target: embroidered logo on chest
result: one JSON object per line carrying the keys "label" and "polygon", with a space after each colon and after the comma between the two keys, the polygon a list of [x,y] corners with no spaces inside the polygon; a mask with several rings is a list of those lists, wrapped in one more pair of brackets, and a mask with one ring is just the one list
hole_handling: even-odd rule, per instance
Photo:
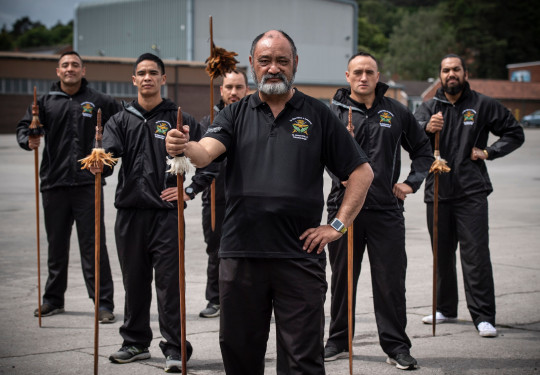
{"label": "embroidered logo on chest", "polygon": [[467,126],[471,126],[474,125],[477,112],[473,109],[467,109],[462,112],[463,116],[463,124]]}
{"label": "embroidered logo on chest", "polygon": [[302,117],[294,117],[290,121],[292,128],[291,134],[293,139],[306,140],[309,138],[310,127],[313,125],[309,119]]}
{"label": "embroidered logo on chest", "polygon": [[92,118],[95,106],[94,103],[90,102],[83,102],[82,104],[81,102],[82,112],[82,116]]}
{"label": "embroidered logo on chest", "polygon": [[171,128],[171,126],[169,122],[163,120],[159,120],[155,122],[156,126],[156,129],[154,135],[157,138],[161,139],[165,139],[167,133]]}
{"label": "embroidered logo on chest", "polygon": [[378,112],[379,118],[379,125],[383,127],[391,128],[392,124],[392,120],[394,116],[391,112],[384,110],[382,110]]}

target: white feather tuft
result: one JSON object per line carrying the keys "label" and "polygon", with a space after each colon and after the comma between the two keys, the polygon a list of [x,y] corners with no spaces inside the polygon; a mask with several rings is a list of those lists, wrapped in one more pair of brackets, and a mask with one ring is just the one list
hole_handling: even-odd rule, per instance
{"label": "white feather tuft", "polygon": [[187,157],[183,156],[178,157],[178,156],[171,159],[167,158],[167,163],[170,167],[170,169],[166,171],[168,172],[175,175],[188,173],[191,169],[191,165],[190,161]]}

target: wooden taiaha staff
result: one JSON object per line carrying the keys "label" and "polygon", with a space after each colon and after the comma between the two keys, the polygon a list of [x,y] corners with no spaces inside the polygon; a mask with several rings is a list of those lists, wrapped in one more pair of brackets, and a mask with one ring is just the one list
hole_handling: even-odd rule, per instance
{"label": "wooden taiaha staff", "polygon": [[[215,229],[215,219],[216,215],[215,208],[215,198],[216,180],[217,179],[213,178],[211,184],[210,196],[211,214],[211,230],[214,231]],[[214,86],[213,82],[214,78],[212,74],[210,77],[210,124],[212,124],[214,119],[214,109],[213,111],[214,103]],[[210,42],[210,57],[213,53],[214,42],[213,44],[213,19],[211,15],[209,18]]]}
{"label": "wooden taiaha staff", "polygon": [[[188,159],[182,154],[171,159],[167,159],[167,163],[172,167],[167,172],[177,175],[177,187],[178,231],[179,265],[179,280],[180,302],[181,338],[181,349],[182,373],[187,375],[186,356],[186,316],[185,293],[185,251],[184,247],[185,241],[184,218],[183,189],[183,175],[189,171],[190,167]],[[177,118],[177,130],[183,132],[183,123],[181,107],[178,107]]]}
{"label": "wooden taiaha staff", "polygon": [[[350,375],[354,374],[353,373],[353,310],[353,272],[354,234],[353,235],[354,220],[348,228],[348,261],[347,265],[348,281],[348,336],[349,358],[349,369]],[[352,108],[349,106],[347,129],[354,139],[354,127],[352,123]]]}
{"label": "wooden taiaha staff", "polygon": [[440,157],[439,144],[440,133],[438,131],[435,135],[434,150],[434,154],[435,160],[432,165],[429,172],[434,174],[433,217],[433,243],[432,247],[433,251],[433,284],[432,315],[432,335],[435,336],[436,332],[436,321],[437,299],[437,275],[438,253],[438,201],[439,179],[439,174],[448,172],[451,170],[447,165],[445,160]]}
{"label": "wooden taiaha staff", "polygon": [[[38,148],[34,148],[34,161],[35,171],[34,175],[35,185],[35,196],[36,218],[36,234],[37,256],[37,275],[38,283],[37,287],[38,291],[38,317],[39,327],[42,327],[41,304],[40,259],[40,235],[39,212],[39,152]],[[43,128],[39,120],[39,108],[37,104],[37,92],[36,87],[34,85],[32,111],[32,120],[29,129],[28,137],[42,137],[44,133]]]}
{"label": "wooden taiaha staff", "polygon": [[[210,55],[205,61],[207,64],[206,71],[210,77],[210,125],[214,119],[214,85],[213,83],[214,79],[235,69],[238,62],[234,57],[237,53],[228,51],[222,48],[216,47],[213,41],[213,19],[211,15],[209,18],[210,40]],[[211,228],[213,232],[215,229],[215,220],[216,216],[215,211],[215,177],[211,184],[211,192],[210,196],[211,210]]]}
{"label": "wooden taiaha staff", "polygon": [[104,165],[112,166],[117,163],[118,158],[113,158],[111,153],[106,153],[103,148],[102,143],[102,134],[103,130],[102,123],[102,113],[100,108],[97,112],[97,121],[95,137],[95,146],[90,155],[83,159],[79,160],[82,164],[81,169],[87,169],[94,168],[95,180],[95,197],[94,201],[95,213],[95,281],[94,302],[95,306],[94,319],[94,375],[98,375],[99,336],[99,318],[100,284],[100,264],[101,210],[101,177]]}

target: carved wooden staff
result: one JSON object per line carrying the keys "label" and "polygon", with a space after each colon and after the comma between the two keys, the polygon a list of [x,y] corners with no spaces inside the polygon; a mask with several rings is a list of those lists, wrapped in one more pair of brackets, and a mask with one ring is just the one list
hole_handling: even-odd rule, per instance
{"label": "carved wooden staff", "polygon": [[[183,185],[183,175],[189,171],[189,161],[183,154],[167,160],[167,162],[171,167],[167,172],[177,175],[177,189],[178,229],[179,266],[180,309],[181,329],[181,349],[182,373],[187,375],[186,360],[186,317],[185,294],[185,255],[184,242],[185,238],[184,223]],[[183,132],[183,123],[181,107],[178,107],[177,118],[177,130]]]}
{"label": "carved wooden staff", "polygon": [[[35,182],[36,226],[37,261],[38,297],[38,315],[39,327],[42,327],[41,310],[41,305],[40,260],[40,236],[39,213],[39,152],[38,148],[34,149]],[[44,133],[43,128],[39,120],[39,108],[37,104],[37,92],[36,87],[34,85],[32,111],[32,120],[29,129],[28,137],[42,137]]]}
{"label": "carved wooden staff", "polygon": [[436,320],[437,298],[437,273],[438,255],[437,257],[438,249],[438,201],[439,179],[439,174],[448,172],[451,170],[447,165],[445,160],[441,158],[439,148],[439,140],[440,134],[438,131],[435,135],[434,150],[434,154],[435,160],[432,165],[429,172],[434,174],[434,193],[433,197],[434,201],[433,206],[433,243],[432,247],[433,251],[433,289],[432,312],[432,335],[435,336],[436,332]]}
{"label": "carved wooden staff", "polygon": [[94,303],[95,305],[94,324],[94,375],[98,374],[99,335],[99,311],[100,289],[100,256],[101,202],[101,177],[104,165],[113,166],[118,159],[112,157],[112,153],[105,153],[102,144],[102,132],[103,128],[101,122],[101,109],[97,110],[97,122],[95,138],[95,146],[90,155],[80,161],[82,165],[81,169],[88,169],[92,168],[92,171],[95,175],[95,197],[94,201],[95,213],[95,289]]}
{"label": "carved wooden staff", "polygon": [[[238,62],[234,57],[237,53],[228,51],[222,48],[216,47],[213,41],[213,19],[211,15],[209,18],[210,40],[210,55],[205,61],[207,64],[206,71],[210,77],[210,125],[214,119],[214,85],[213,83],[214,79],[235,69],[236,65]],[[213,232],[215,228],[215,179],[213,179],[211,185],[211,192],[210,196],[211,206],[211,228]]]}
{"label": "carved wooden staff", "polygon": [[[348,336],[349,358],[349,369],[350,375],[354,374],[353,373],[353,344],[352,346],[353,338],[353,274],[354,242],[353,244],[354,238],[353,230],[354,224],[354,219],[348,229],[348,264],[347,262],[348,270]],[[354,127],[352,123],[352,107],[349,106],[348,121],[347,129],[354,139]]]}

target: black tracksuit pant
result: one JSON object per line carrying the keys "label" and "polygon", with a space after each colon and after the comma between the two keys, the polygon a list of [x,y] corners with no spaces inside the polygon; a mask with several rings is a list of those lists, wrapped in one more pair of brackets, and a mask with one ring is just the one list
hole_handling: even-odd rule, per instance
{"label": "black tracksuit pant", "polygon": [[[399,353],[409,353],[411,343],[405,331],[407,322],[406,311],[405,284],[407,261],[405,249],[405,230],[403,213],[397,210],[376,211],[372,210],[362,210],[354,221],[353,283],[353,315],[355,311],[357,286],[361,268],[361,264],[366,246],[370,262],[374,308],[380,344],[384,352],[389,355],[394,356]],[[344,350],[348,350],[348,295],[347,252],[348,242],[346,234],[339,239],[329,244],[329,258],[332,270],[331,285],[331,319],[327,346],[332,346]]]}
{"label": "black tracksuit pant", "polygon": [[[486,192],[452,201],[439,202],[438,209],[438,246],[437,285],[437,310],[448,317],[457,317],[458,309],[458,288],[456,266],[456,250],[459,242],[461,262],[467,306],[475,326],[485,321],[495,325],[495,300],[493,275],[489,247],[488,205]],[[429,203],[427,207],[427,219],[428,227],[431,237],[433,236],[433,204]]]}
{"label": "black tracksuit pant", "polygon": [[[120,333],[123,338],[123,345],[134,345],[149,347],[152,339],[152,332],[150,326],[150,311],[152,296],[152,285],[153,275],[155,270],[155,285],[157,297],[158,317],[160,331],[165,341],[160,342],[160,346],[165,356],[173,354],[180,354],[181,350],[179,276],[178,233],[177,209],[118,209],[115,227],[116,242],[125,291],[125,302],[124,323],[120,328]],[[188,341],[187,345],[192,346]]]}
{"label": "black tracksuit pant", "polygon": [[226,375],[264,375],[265,355],[273,310],[275,319],[277,352],[277,375],[325,375],[323,338],[324,334],[324,304],[327,287],[325,275],[326,260],[313,258],[285,259],[245,258],[221,258],[220,269],[220,299],[221,303],[220,326],[220,344]]}
{"label": "black tracksuit pant", "polygon": [[204,204],[202,210],[202,224],[205,243],[207,244],[206,251],[208,256],[207,273],[207,280],[205,296],[207,301],[213,304],[220,304],[219,297],[219,260],[218,253],[220,246],[220,242],[222,230],[222,225],[225,213],[225,205],[215,205],[215,226],[214,231],[212,231],[211,224],[211,209],[210,204]]}
{"label": "black tracksuit pant", "polygon": [[[42,302],[58,307],[64,307],[64,295],[67,290],[70,241],[73,223],[75,222],[76,226],[83,275],[89,297],[94,301],[95,295],[95,197],[94,185],[86,185],[77,187],[55,188],[42,192],[45,224],[48,242],[48,277]],[[100,309],[114,310],[113,294],[114,290],[105,237],[103,199],[101,205],[100,262]]]}

